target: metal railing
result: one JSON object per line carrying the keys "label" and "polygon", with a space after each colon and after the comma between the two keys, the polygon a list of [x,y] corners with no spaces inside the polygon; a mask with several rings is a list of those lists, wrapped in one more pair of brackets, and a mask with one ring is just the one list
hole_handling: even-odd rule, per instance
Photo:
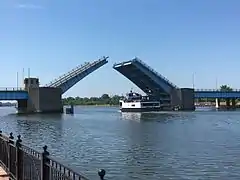
{"label": "metal railing", "polygon": [[0,91],[25,91],[25,88],[21,87],[0,87]]}
{"label": "metal railing", "polygon": [[91,64],[87,64],[79,69],[78,69],[74,71],[70,71],[72,72],[68,73],[64,76],[63,76],[51,85],[53,87],[57,87],[61,85],[69,80],[74,77],[81,73],[82,73],[90,68],[94,66],[98,63],[100,62],[95,62]]}
{"label": "metal railing", "polygon": [[177,89],[178,87],[170,81],[165,77],[152,68],[148,65],[138,58],[137,57],[133,59],[133,61],[137,61],[138,62],[146,67],[154,73],[164,80],[173,87]]}
{"label": "metal railing", "polygon": [[[0,130],[0,166],[4,169],[11,180],[70,180],[89,180],[86,177],[63,165],[52,158],[47,150],[47,146],[43,146],[43,152],[41,153],[37,151],[22,144],[21,135],[17,136],[17,140],[15,141],[12,133],[8,136],[4,135]],[[102,180],[105,175],[105,170],[101,169],[98,174]]]}
{"label": "metal railing", "polygon": [[198,91],[202,92],[200,91],[214,92],[230,92],[228,93],[233,92],[240,92],[240,89],[233,89],[229,90],[215,89],[194,89],[194,91]]}
{"label": "metal railing", "polygon": [[77,71],[81,71],[85,69],[84,68],[88,67],[89,64],[86,63],[86,64],[80,66],[71,70],[71,71],[64,74],[60,76],[54,80],[52,81],[48,84],[45,86],[57,86],[58,83],[62,83],[62,80],[68,78],[66,77],[72,74]]}
{"label": "metal railing", "polygon": [[98,60],[91,63],[89,62],[87,62],[82,65],[78,66],[70,71],[58,77],[58,78],[46,85],[48,87],[54,87],[58,86],[67,81],[76,75],[82,72],[83,72],[91,67],[92,67],[99,63],[100,62],[108,59],[109,58],[104,56]]}

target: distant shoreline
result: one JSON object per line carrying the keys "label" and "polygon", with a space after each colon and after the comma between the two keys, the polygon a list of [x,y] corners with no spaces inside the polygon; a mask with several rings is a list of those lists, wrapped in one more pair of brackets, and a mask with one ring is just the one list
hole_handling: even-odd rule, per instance
{"label": "distant shoreline", "polygon": [[[105,104],[107,105],[73,105],[76,106],[94,106],[107,107],[118,107],[120,105],[111,105]],[[63,106],[70,106],[70,104],[66,104]]]}

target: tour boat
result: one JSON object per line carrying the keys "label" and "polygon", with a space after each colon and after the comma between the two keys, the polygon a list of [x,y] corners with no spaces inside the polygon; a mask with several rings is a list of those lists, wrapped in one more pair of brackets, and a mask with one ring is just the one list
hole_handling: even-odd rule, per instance
{"label": "tour boat", "polygon": [[127,94],[124,98],[119,101],[120,105],[120,108],[121,112],[144,112],[155,111],[159,111],[162,109],[161,106],[160,101],[154,101],[150,100],[150,97],[146,96],[142,96],[141,94],[130,91],[130,93],[127,93]]}

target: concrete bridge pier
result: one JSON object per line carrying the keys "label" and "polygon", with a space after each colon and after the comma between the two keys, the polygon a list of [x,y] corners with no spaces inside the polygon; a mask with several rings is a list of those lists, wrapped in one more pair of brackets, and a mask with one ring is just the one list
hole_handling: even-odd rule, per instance
{"label": "concrete bridge pier", "polygon": [[63,107],[61,98],[62,96],[62,92],[61,88],[45,87],[39,87],[39,79],[37,78],[25,78],[24,83],[25,85],[25,89],[28,93],[28,99],[26,100],[18,100],[18,105],[17,109],[19,114],[38,113],[63,113]]}
{"label": "concrete bridge pier", "polygon": [[17,110],[17,113],[21,114],[22,113],[26,113],[27,111],[28,104],[28,100],[18,100],[17,103],[17,108],[16,106]]}
{"label": "concrete bridge pier", "polygon": [[220,108],[220,99],[218,98],[214,99],[216,100],[216,106],[215,104],[216,109]]}
{"label": "concrete bridge pier", "polygon": [[182,88],[178,89],[173,89],[171,92],[171,105],[172,109],[175,109],[175,107],[179,107],[180,108],[179,110],[189,111],[193,111],[195,110],[194,95],[194,89],[190,88]]}
{"label": "concrete bridge pier", "polygon": [[230,98],[227,98],[226,101],[226,106],[229,107],[230,107]]}
{"label": "concrete bridge pier", "polygon": [[232,98],[232,108],[234,108],[235,110],[236,106],[236,99],[234,98]]}
{"label": "concrete bridge pier", "polygon": [[226,107],[229,108],[230,108],[230,98],[227,98],[226,101]]}

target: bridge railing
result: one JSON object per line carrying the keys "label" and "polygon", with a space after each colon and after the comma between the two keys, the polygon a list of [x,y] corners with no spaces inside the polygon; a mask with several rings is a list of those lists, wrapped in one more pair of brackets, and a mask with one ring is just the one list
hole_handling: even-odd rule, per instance
{"label": "bridge railing", "polygon": [[240,89],[232,89],[231,91],[227,90],[217,89],[194,89],[194,91],[202,91],[215,92],[240,92]]}
{"label": "bridge railing", "polygon": [[177,89],[178,87],[170,81],[165,77],[155,70],[148,65],[138,58],[133,59],[139,62],[145,66],[150,70],[160,77],[168,83],[173,87]]}
{"label": "bridge railing", "polygon": [[82,73],[89,69],[94,67],[104,60],[105,60],[109,57],[105,57],[102,59],[98,59],[100,60],[95,61],[92,63],[87,64],[87,65],[80,69],[75,71],[76,72],[73,72],[66,75],[68,76],[63,77],[59,82],[55,84],[55,88],[57,86],[59,86],[66,82],[72,78],[75,77],[81,73]]}
{"label": "bridge railing", "polygon": [[61,84],[63,79],[67,81],[68,80],[70,79],[68,78],[72,78],[72,76],[77,74],[78,73],[83,72],[91,67],[92,67],[102,61],[107,59],[108,57],[103,56],[103,57],[98,60],[95,61],[91,63],[89,62],[85,62],[84,64],[80,65],[68,72],[60,76],[54,80],[52,81],[48,84],[45,86],[56,86],[60,84]]}
{"label": "bridge railing", "polygon": [[[55,180],[59,179],[64,180],[89,180],[85,176],[63,165],[52,158],[47,150],[47,146],[43,146],[43,152],[41,153],[33,149],[26,146],[22,143],[21,136],[17,136],[17,140],[15,141],[12,132],[9,137],[5,135],[0,130],[0,165],[6,172],[11,180],[24,179],[29,179],[33,180],[38,179],[50,180]],[[97,173],[101,177],[105,176],[105,171],[103,170]]]}
{"label": "bridge railing", "polygon": [[75,69],[75,70],[65,74],[65,76],[61,77],[66,80],[66,81],[70,79],[74,76],[80,73],[81,72],[83,72],[91,67],[92,67],[101,61],[102,60],[96,60],[98,61],[94,61],[93,63],[87,63],[86,65],[79,69]]}
{"label": "bridge railing", "polygon": [[77,69],[75,69],[59,77],[56,81],[51,84],[51,86],[55,86],[54,87],[61,85],[62,83],[67,81],[71,78],[77,74],[78,74],[85,71],[86,70],[95,65],[96,62],[95,62],[91,64],[90,63],[84,64],[86,65],[81,66],[81,68]]}
{"label": "bridge railing", "polygon": [[48,84],[45,86],[53,86],[59,82],[62,82],[60,81],[68,75],[71,74],[76,71],[79,70],[77,71],[82,71],[80,70],[84,69],[84,67],[88,66],[88,63],[84,63],[86,64],[83,64],[79,66],[78,66],[70,71],[60,76],[52,81]]}
{"label": "bridge railing", "polygon": [[25,91],[24,87],[0,87],[0,91]]}

